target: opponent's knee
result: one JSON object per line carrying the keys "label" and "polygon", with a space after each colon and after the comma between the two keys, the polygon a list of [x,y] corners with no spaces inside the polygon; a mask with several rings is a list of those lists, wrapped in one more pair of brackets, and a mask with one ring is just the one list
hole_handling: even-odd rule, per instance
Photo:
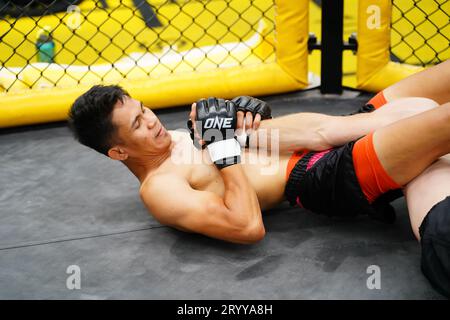
{"label": "opponent's knee", "polygon": [[445,199],[434,206],[429,212],[422,223],[419,230],[420,231],[422,251],[421,264],[422,271],[436,290],[450,299],[450,196]]}
{"label": "opponent's knee", "polygon": [[403,101],[405,101],[405,104],[410,106],[413,107],[419,111],[424,112],[437,107],[440,105],[437,102],[432,99],[423,97],[411,97],[409,98],[403,98]]}
{"label": "opponent's knee", "polygon": [[425,98],[421,97],[422,98],[415,98],[418,99],[419,103],[423,105],[425,109],[426,108],[431,109],[439,106],[439,104],[434,100],[429,98]]}

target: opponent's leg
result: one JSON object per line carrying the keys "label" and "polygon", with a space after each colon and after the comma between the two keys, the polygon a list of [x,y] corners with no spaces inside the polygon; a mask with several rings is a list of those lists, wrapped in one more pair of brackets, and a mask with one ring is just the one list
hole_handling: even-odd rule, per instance
{"label": "opponent's leg", "polygon": [[381,194],[409,183],[406,188],[408,205],[410,212],[413,231],[420,240],[422,250],[421,267],[423,272],[435,289],[446,296],[450,296],[450,165],[450,160],[446,158],[436,159],[450,153],[450,102],[439,107],[400,121],[378,130],[373,134],[356,141],[353,151],[353,158],[355,171],[362,190],[369,202],[374,201]]}
{"label": "opponent's leg", "polygon": [[445,155],[450,152],[450,103],[444,105],[400,121],[375,131],[373,138],[373,145],[377,156],[382,166],[388,175],[399,185],[405,185],[416,177],[441,156]]}
{"label": "opponent's leg", "polygon": [[419,241],[420,239],[419,228],[423,220],[432,207],[450,195],[450,153],[440,158],[418,176],[408,183],[404,190],[405,195],[407,202],[411,224],[414,234]]}
{"label": "opponent's leg", "polygon": [[406,186],[405,191],[412,228],[415,235],[420,241],[422,251],[421,254],[421,268],[423,272],[435,289],[445,296],[450,297],[450,154],[441,158],[430,166],[420,175],[413,180]]}
{"label": "opponent's leg", "polygon": [[400,98],[407,97],[426,97],[435,100],[437,103],[442,104],[450,102],[450,59],[437,65],[428,68],[420,72],[410,76],[390,86],[382,91],[382,94],[387,102]]}
{"label": "opponent's leg", "polygon": [[450,102],[450,60],[446,61],[403,79],[396,83],[381,91],[368,101],[369,102],[358,111],[361,112],[370,112],[374,109],[378,109],[397,99],[409,97],[422,97],[431,99],[435,101],[439,104]]}
{"label": "opponent's leg", "polygon": [[402,98],[388,103],[386,108],[380,108],[370,113],[360,113],[345,117],[333,117],[329,119],[324,131],[324,135],[331,144],[335,146],[339,146],[375,131],[380,128],[401,120],[418,114],[439,106],[439,105],[432,100],[425,98]]}

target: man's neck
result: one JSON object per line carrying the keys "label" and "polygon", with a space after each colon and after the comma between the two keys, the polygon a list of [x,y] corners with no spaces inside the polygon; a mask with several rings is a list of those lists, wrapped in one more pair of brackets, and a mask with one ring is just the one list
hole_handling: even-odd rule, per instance
{"label": "man's neck", "polygon": [[140,182],[142,184],[148,176],[157,170],[171,155],[174,144],[173,140],[171,145],[165,152],[160,154],[144,155],[138,156],[140,157],[129,158],[123,162],[129,169],[137,178]]}

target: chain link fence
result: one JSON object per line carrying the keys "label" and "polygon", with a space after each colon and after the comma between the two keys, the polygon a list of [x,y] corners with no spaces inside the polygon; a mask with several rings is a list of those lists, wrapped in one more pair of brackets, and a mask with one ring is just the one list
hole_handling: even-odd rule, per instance
{"label": "chain link fence", "polygon": [[391,26],[391,59],[398,62],[424,66],[438,63],[450,58],[450,0],[393,0]]}
{"label": "chain link fence", "polygon": [[5,1],[0,0],[0,82],[1,90],[8,92],[30,88],[60,86],[64,87],[87,83],[110,83],[125,79],[136,79],[168,75],[172,73],[204,71],[213,68],[220,68],[270,62],[275,61],[274,30],[274,0],[268,0],[127,0],[66,0],[62,1],[42,0],[27,0]]}

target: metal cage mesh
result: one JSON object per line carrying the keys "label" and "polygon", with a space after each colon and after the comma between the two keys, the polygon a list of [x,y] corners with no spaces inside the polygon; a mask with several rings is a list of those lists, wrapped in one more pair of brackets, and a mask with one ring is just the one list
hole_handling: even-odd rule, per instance
{"label": "metal cage mesh", "polygon": [[[177,72],[193,72],[210,68],[270,62],[274,60],[275,48],[269,36],[274,33],[274,0],[156,0],[152,1],[138,0],[81,1],[77,0],[52,1],[46,0],[16,1],[0,1],[0,75],[12,78],[2,90],[7,91],[25,87],[34,88],[43,80],[47,86],[58,86],[63,79],[75,85],[88,81],[103,82],[126,78],[136,79],[164,75]],[[259,37],[266,50],[257,50],[252,44],[253,37]],[[242,46],[248,46],[246,54],[242,54]],[[241,53],[237,55],[232,52],[239,49]]]}

